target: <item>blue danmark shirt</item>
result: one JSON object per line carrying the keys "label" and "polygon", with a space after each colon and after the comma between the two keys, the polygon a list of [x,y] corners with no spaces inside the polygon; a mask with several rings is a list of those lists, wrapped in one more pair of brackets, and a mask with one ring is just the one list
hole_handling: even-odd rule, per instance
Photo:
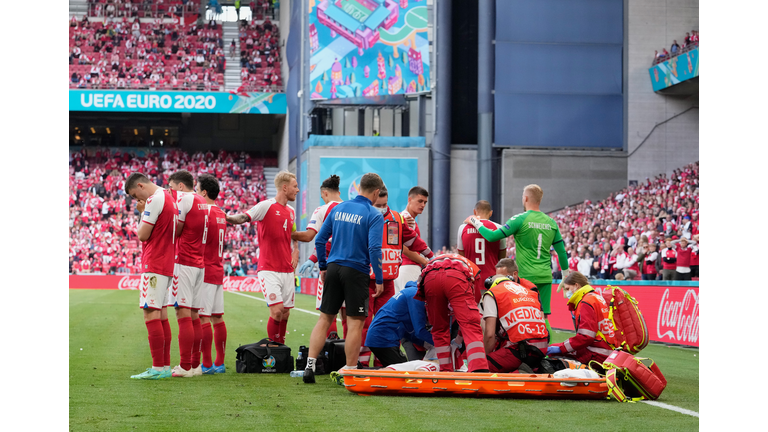
{"label": "blue danmark shirt", "polygon": [[[316,253],[320,270],[326,270],[328,262],[354,269],[367,274],[372,266],[376,284],[383,284],[382,264],[381,260],[382,254],[381,249],[383,226],[383,217],[372,205],[371,201],[359,194],[356,198],[336,205],[326,218],[315,239]],[[331,236],[333,237],[330,253],[326,260],[326,243]]]}
{"label": "blue danmark shirt", "polygon": [[417,289],[416,282],[411,281],[407,283],[405,288],[391,298],[379,310],[374,317],[368,331],[364,346],[378,348],[398,347],[401,340],[405,339],[410,341],[416,345],[423,346],[425,341],[433,345],[433,339],[431,334],[427,329],[427,320],[425,306],[425,302],[414,299]]}

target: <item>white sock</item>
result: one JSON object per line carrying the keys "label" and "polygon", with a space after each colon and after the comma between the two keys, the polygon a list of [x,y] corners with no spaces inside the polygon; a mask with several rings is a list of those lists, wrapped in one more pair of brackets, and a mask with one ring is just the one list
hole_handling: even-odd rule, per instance
{"label": "white sock", "polygon": [[164,366],[163,370],[166,371],[170,371],[171,369],[172,368],[168,365],[169,366]]}
{"label": "white sock", "polygon": [[314,373],[315,369],[316,358],[308,357],[307,362],[306,368],[304,369],[311,369]]}
{"label": "white sock", "polygon": [[161,372],[165,369],[162,367],[154,367],[153,365],[153,369],[156,371]]}
{"label": "white sock", "polygon": [[354,366],[345,366],[342,368],[340,369],[358,369],[358,366],[356,365]]}

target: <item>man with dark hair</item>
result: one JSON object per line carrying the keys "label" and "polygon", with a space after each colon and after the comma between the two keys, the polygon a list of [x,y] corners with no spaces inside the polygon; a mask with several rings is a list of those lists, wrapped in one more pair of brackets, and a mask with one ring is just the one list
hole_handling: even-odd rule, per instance
{"label": "man with dark hair", "polygon": [[[347,318],[349,334],[345,334],[346,369],[356,369],[361,345],[362,330],[369,306],[369,271],[374,271],[376,291],[373,297],[379,297],[383,291],[383,280],[381,256],[381,235],[383,228],[383,216],[372,206],[384,184],[378,174],[368,173],[361,178],[359,195],[352,200],[338,204],[328,215],[315,240],[318,262],[321,273],[320,277],[325,286],[320,309],[321,315],[311,335],[307,365],[303,378],[305,383],[314,383],[315,361],[325,342],[327,331],[343,303],[347,305]],[[331,236],[335,237],[326,262],[325,246]]]}
{"label": "man with dark hair", "polygon": [[203,374],[200,362],[200,351],[203,335],[199,313],[202,301],[202,288],[204,276],[204,257],[205,247],[203,236],[207,226],[206,221],[208,206],[204,198],[193,192],[194,178],[187,170],[179,170],[169,177],[171,195],[175,198],[179,212],[176,233],[178,240],[176,250],[176,263],[168,306],[175,306],[179,330],[180,364],[173,369],[173,377],[190,377]]}
{"label": "man with dark hair", "polygon": [[[422,268],[427,264],[428,260],[406,247],[403,250],[403,261],[400,267],[398,278],[395,281],[395,291],[399,292],[405,285],[408,281],[416,281],[421,273]],[[408,203],[406,208],[401,214],[410,228],[416,231],[420,238],[420,230],[418,225],[415,220],[423,211],[428,201],[429,193],[424,187],[416,186],[410,189],[408,196]]]}
{"label": "man with dark hair", "polygon": [[[332,174],[329,178],[325,179],[321,185],[321,198],[325,204],[315,209],[307,226],[307,230],[300,232],[296,231],[291,234],[291,239],[306,242],[311,242],[319,231],[324,222],[326,217],[335,206],[342,202],[339,189],[340,177]],[[314,252],[303,265],[301,265],[298,271],[301,276],[308,276],[318,261]],[[316,299],[316,310],[320,309],[324,284],[318,280]],[[342,304],[341,313],[345,336],[347,332],[346,322],[345,305]],[[329,334],[337,331],[336,321],[334,320],[329,330]],[[332,239],[330,237],[326,245],[326,256],[330,251],[331,243]]]}
{"label": "man with dark hair", "polygon": [[[219,182],[215,177],[208,174],[203,174],[198,177],[196,193],[204,199],[208,206],[206,217],[207,225],[202,239],[205,246],[204,261],[205,269],[201,297],[201,306],[198,312],[200,317],[202,332],[202,374],[222,373],[226,371],[224,362],[227,331],[223,316],[224,312],[223,297],[223,258],[224,242],[226,235],[226,214],[214,203],[219,193]],[[216,350],[216,362],[212,362],[212,344],[215,340]]]}
{"label": "man with dark hair", "polygon": [[175,232],[178,215],[178,209],[175,201],[169,192],[150,182],[147,177],[139,173],[132,173],[125,182],[125,193],[136,200],[139,214],[138,239],[143,242],[141,260],[140,308],[144,308],[144,318],[147,329],[151,356],[153,365],[141,374],[130,376],[135,379],[155,379],[171,377],[170,362],[170,350],[165,354],[164,346],[171,341],[170,326],[166,326],[168,292],[174,272]]}
{"label": "man with dark hair", "polygon": [[[496,274],[496,265],[500,260],[506,256],[506,239],[502,239],[494,242],[487,240],[480,235],[475,227],[464,222],[459,228],[457,240],[457,244],[458,254],[466,257],[475,263],[481,269],[481,278],[484,280]],[[484,226],[490,229],[497,229],[501,226],[489,220],[493,213],[490,203],[485,200],[481,200],[476,203],[473,213],[480,221]],[[481,292],[476,292],[476,299],[478,303],[480,302]]]}

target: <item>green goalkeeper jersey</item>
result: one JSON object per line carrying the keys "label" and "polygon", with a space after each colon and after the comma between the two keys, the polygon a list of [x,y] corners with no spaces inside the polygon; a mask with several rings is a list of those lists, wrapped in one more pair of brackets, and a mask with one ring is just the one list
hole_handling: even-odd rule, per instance
{"label": "green goalkeeper jersey", "polygon": [[535,284],[552,283],[552,275],[550,247],[554,246],[558,259],[561,268],[568,269],[567,256],[557,224],[552,218],[539,211],[529,210],[512,217],[502,226],[498,229],[494,230],[482,227],[477,231],[488,241],[497,241],[510,236],[514,236],[516,251],[516,260],[519,270],[519,276]]}

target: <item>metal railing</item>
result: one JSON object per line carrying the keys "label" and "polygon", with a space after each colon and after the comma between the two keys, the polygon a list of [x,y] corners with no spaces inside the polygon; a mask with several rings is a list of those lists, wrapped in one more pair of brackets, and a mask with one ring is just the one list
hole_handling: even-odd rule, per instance
{"label": "metal railing", "polygon": [[192,17],[200,14],[199,2],[188,1],[186,5],[179,4],[135,3],[115,3],[110,0],[105,3],[89,3],[87,11],[88,17],[102,18],[120,18],[124,17],[131,18],[153,18]]}
{"label": "metal railing", "polygon": [[676,57],[693,49],[698,48],[700,42],[693,42],[683,47],[676,53],[670,53],[670,56],[658,57],[653,60],[652,66],[662,63],[672,58]]}

